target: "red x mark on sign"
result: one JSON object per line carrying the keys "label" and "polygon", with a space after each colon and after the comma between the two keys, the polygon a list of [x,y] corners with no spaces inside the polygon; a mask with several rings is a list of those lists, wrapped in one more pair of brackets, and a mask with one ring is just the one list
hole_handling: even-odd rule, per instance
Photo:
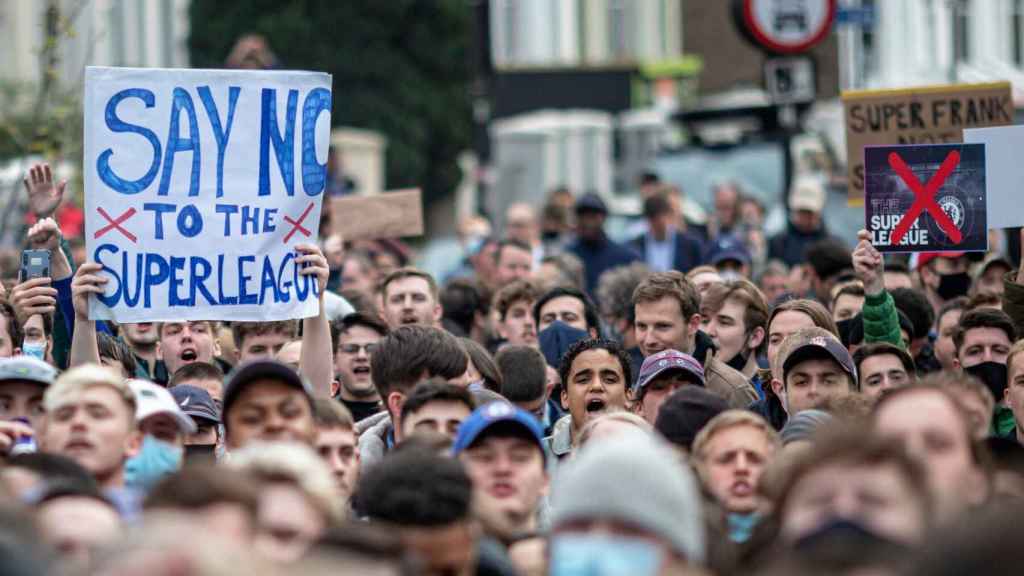
{"label": "red x mark on sign", "polygon": [[938,170],[928,181],[926,185],[922,185],[910,168],[896,152],[889,153],[888,163],[915,194],[915,200],[911,207],[897,225],[892,235],[891,240],[893,245],[898,245],[904,236],[923,211],[927,210],[955,245],[961,242],[962,236],[960,231],[949,217],[934,200],[935,194],[959,163],[960,155],[958,151],[954,150],[948,154]]}
{"label": "red x mark on sign", "polygon": [[284,220],[293,226],[291,230],[285,235],[283,242],[287,244],[295,232],[300,231],[307,237],[311,236],[311,231],[302,226],[303,222],[313,208],[315,204],[311,202],[309,205],[298,219],[298,221],[294,220],[288,216],[284,216]]}
{"label": "red x mark on sign", "polygon": [[103,218],[107,220],[110,224],[99,230],[94,235],[94,240],[115,229],[121,233],[134,243],[137,242],[137,237],[120,225],[136,213],[136,208],[131,208],[115,219],[110,216],[102,207],[98,207],[97,210]]}

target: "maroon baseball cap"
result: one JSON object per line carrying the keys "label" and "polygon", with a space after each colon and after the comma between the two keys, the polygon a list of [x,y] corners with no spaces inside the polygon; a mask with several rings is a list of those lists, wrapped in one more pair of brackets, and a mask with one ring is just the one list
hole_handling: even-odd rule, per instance
{"label": "maroon baseball cap", "polygon": [[689,375],[694,382],[701,386],[705,385],[704,370],[700,363],[692,356],[673,349],[668,349],[649,356],[643,362],[635,390],[640,391],[652,381],[670,371],[681,371]]}

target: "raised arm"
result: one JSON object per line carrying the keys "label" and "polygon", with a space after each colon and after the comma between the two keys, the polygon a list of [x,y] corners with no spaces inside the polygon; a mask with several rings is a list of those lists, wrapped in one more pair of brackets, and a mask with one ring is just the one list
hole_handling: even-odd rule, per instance
{"label": "raised arm", "polygon": [[855,272],[863,284],[865,292],[865,301],[862,311],[864,330],[864,342],[887,342],[900,347],[905,347],[900,330],[898,314],[893,299],[884,286],[884,258],[870,242],[870,234],[865,229],[858,232],[859,242],[853,252],[852,257]]}
{"label": "raised arm", "polygon": [[50,165],[46,163],[34,164],[29,170],[28,174],[24,177],[23,182],[28,198],[31,211],[40,219],[45,219],[54,214],[62,201],[67,185],[67,180],[55,182]]}
{"label": "raised arm", "polygon": [[333,376],[332,347],[329,324],[324,303],[324,297],[329,274],[329,269],[327,261],[319,247],[311,244],[300,244],[295,247],[300,254],[295,263],[301,266],[300,275],[313,275],[317,281],[319,314],[315,316],[304,319],[299,371],[313,386],[315,395],[329,397]]}
{"label": "raised arm", "polygon": [[96,335],[96,323],[88,318],[89,298],[90,294],[102,294],[107,280],[98,274],[102,269],[102,265],[92,262],[86,262],[80,266],[74,276],[72,283],[72,294],[75,316],[75,323],[69,360],[69,367],[90,363],[100,363],[100,359]]}

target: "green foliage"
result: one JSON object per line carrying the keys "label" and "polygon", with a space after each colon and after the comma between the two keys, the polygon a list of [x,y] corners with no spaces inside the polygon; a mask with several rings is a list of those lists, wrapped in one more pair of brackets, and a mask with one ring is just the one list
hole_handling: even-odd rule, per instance
{"label": "green foliage", "polygon": [[242,0],[193,0],[190,9],[190,54],[193,67],[221,68],[236,39],[251,32],[265,36],[283,68],[324,71],[333,75],[334,104],[331,124],[376,130],[387,136],[387,185],[391,188],[421,186],[428,201],[451,192],[461,178],[455,156],[470,145],[471,120],[468,87],[468,55],[472,12],[466,0]]}

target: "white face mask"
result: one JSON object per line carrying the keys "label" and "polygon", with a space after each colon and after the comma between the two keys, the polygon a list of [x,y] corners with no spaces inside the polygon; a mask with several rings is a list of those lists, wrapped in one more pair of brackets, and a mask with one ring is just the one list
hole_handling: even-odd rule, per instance
{"label": "white face mask", "polygon": [[32,357],[45,362],[46,348],[46,341],[38,342],[29,342],[27,341],[22,344],[21,350],[23,355]]}

